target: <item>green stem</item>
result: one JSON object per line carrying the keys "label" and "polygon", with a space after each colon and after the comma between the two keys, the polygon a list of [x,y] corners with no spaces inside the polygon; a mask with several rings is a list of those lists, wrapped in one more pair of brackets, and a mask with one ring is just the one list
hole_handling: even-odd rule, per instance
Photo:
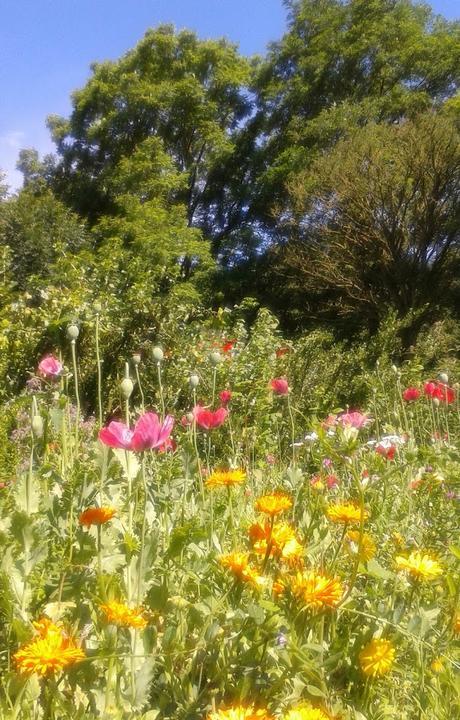
{"label": "green stem", "polygon": [[165,407],[163,391],[162,380],[161,367],[161,363],[157,361],[157,371],[159,387],[160,400],[161,404],[162,412],[162,418],[164,421],[165,415]]}
{"label": "green stem", "polygon": [[[139,390],[141,397],[141,408],[143,414],[145,411],[145,400],[140,378],[139,370],[137,365],[135,365],[135,369],[136,379]],[[164,415],[164,410],[163,413]]]}
{"label": "green stem", "polygon": [[76,342],[73,338],[71,341],[71,347],[73,368],[74,378],[74,385],[76,400],[76,409],[75,432],[75,450],[77,453],[79,432],[80,410],[80,403],[79,390],[78,375],[76,355]]}
{"label": "green stem", "polygon": [[102,397],[102,377],[100,352],[99,341],[99,312],[96,315],[96,324],[95,335],[96,351],[97,373],[97,383],[98,405],[98,413],[99,427],[102,427],[103,420]]}

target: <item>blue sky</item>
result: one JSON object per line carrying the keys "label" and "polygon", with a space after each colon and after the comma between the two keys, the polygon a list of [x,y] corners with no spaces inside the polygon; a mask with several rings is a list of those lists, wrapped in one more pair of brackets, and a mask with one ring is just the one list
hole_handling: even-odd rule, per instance
{"label": "blue sky", "polygon": [[[69,114],[71,92],[84,84],[89,75],[90,62],[116,58],[136,44],[148,27],[169,21],[179,28],[192,28],[203,38],[225,36],[239,45],[244,54],[263,53],[267,43],[280,37],[285,28],[285,12],[281,0],[0,0],[1,19],[0,34],[0,168],[7,172],[7,181],[13,188],[19,186],[22,176],[14,170],[18,152],[22,147],[36,147],[42,154],[54,150],[44,123],[48,114]],[[459,0],[434,0],[431,4],[436,11],[451,19],[460,17]]]}

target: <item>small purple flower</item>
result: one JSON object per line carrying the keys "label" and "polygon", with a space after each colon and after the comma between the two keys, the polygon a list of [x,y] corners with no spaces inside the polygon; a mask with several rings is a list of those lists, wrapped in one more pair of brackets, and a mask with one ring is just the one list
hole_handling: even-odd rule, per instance
{"label": "small purple flower", "polygon": [[333,462],[330,458],[324,458],[322,462],[323,467],[328,468],[332,466]]}
{"label": "small purple flower", "polygon": [[26,389],[28,393],[32,393],[40,391],[42,386],[42,382],[40,378],[35,376],[33,376],[26,381]]}
{"label": "small purple flower", "polygon": [[280,631],[276,637],[276,643],[275,643],[277,647],[286,647],[287,643],[287,637],[286,633]]}

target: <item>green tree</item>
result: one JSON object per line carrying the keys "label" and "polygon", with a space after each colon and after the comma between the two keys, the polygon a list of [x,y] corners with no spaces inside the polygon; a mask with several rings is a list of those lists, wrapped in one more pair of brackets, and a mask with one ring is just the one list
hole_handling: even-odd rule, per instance
{"label": "green tree", "polygon": [[75,253],[85,245],[87,238],[84,223],[59,200],[55,197],[51,190],[41,185],[39,189],[33,182],[17,195],[7,199],[0,207],[0,249],[10,257],[10,272],[16,289],[26,288],[32,275],[50,280],[53,274],[53,264],[59,256]]}
{"label": "green tree", "polygon": [[432,320],[442,307],[458,306],[460,299],[458,272],[460,268],[460,135],[457,124],[451,119],[432,112],[398,125],[370,124],[340,142],[330,154],[317,160],[310,170],[299,175],[289,186],[295,212],[286,224],[286,234],[290,234],[290,240],[274,254],[272,268],[278,279],[278,287],[290,312],[294,311],[301,320],[324,318],[347,326],[376,328],[392,308],[400,318],[414,317],[408,325],[408,340],[424,320]]}
{"label": "green tree", "polygon": [[266,57],[255,69],[253,87],[256,97],[256,111],[240,137],[235,156],[235,180],[228,180],[222,191],[224,220],[228,223],[228,231],[223,228],[220,238],[221,252],[231,258],[235,247],[237,256],[250,257],[255,242],[262,248],[285,240],[279,220],[288,208],[287,186],[292,177],[310,165],[318,155],[333,147],[338,140],[369,122],[395,122],[441,105],[457,91],[460,75],[460,23],[450,23],[432,13],[428,5],[402,0],[284,0],[289,16],[288,30],[280,41],[272,44]]}
{"label": "green tree", "polygon": [[[55,174],[55,186],[62,197],[93,222],[103,214],[118,213],[120,209],[116,196],[128,191],[142,202],[154,194],[159,183],[167,193],[170,200],[185,206],[188,225],[200,225],[201,215],[207,211],[207,197],[210,192],[209,177],[214,167],[233,152],[233,134],[249,110],[249,103],[243,91],[249,75],[249,65],[227,41],[201,41],[190,31],[175,32],[171,25],[148,31],[138,45],[118,61],[92,65],[93,73],[86,86],[73,94],[73,110],[68,120],[52,117],[49,121],[60,159]],[[171,163],[177,175],[166,189],[163,180],[165,159],[169,177],[172,181]]]}

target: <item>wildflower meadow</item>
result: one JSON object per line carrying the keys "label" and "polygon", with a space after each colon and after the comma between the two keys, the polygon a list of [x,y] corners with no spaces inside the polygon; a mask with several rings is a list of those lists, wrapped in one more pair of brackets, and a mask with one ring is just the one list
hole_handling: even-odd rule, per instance
{"label": "wildflower meadow", "polygon": [[460,720],[460,0],[304,0],[87,0],[51,2],[2,2],[2,112],[0,116],[0,720]]}
{"label": "wildflower meadow", "polygon": [[[1,717],[6,719],[233,720],[370,720],[431,718],[453,720],[460,711],[458,687],[460,636],[458,504],[460,490],[459,401],[455,380],[445,373],[423,378],[418,367],[386,367],[384,383],[377,365],[368,375],[369,391],[367,405],[307,411],[294,381],[297,347],[277,345],[280,339],[262,323],[258,331],[230,339],[212,328],[187,356],[160,344],[128,357],[117,381],[108,386],[99,379],[91,406],[80,390],[79,338],[84,325],[70,324],[64,344],[38,360],[14,406],[15,426],[6,442],[14,475],[5,477],[1,487]],[[104,358],[95,356],[98,371]]]}

